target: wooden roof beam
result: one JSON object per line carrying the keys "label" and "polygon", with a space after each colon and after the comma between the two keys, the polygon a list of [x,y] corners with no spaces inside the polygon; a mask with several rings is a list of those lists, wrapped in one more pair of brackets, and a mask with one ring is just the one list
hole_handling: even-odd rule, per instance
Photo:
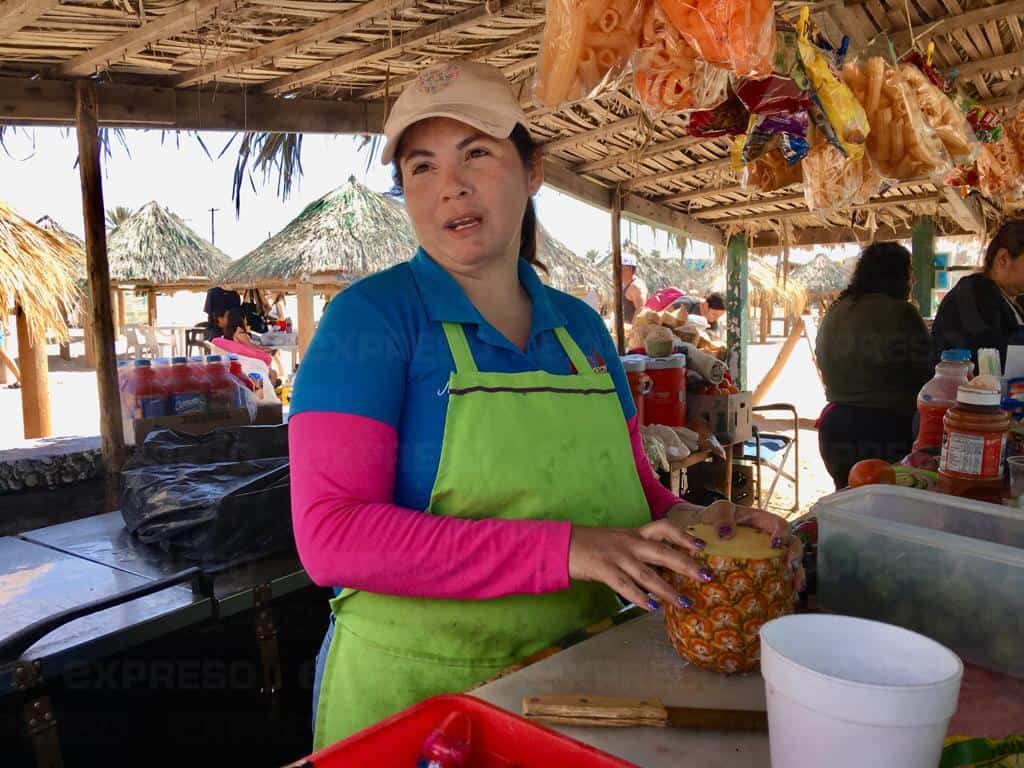
{"label": "wooden roof beam", "polygon": [[1005,55],[969,62],[950,68],[950,72],[956,71],[961,78],[970,78],[978,75],[1024,67],[1024,50]]}
{"label": "wooden roof beam", "polygon": [[712,161],[695,163],[680,169],[676,169],[653,174],[643,175],[623,183],[623,187],[628,189],[671,181],[680,181],[704,174],[732,167],[732,160],[729,156]]}
{"label": "wooden roof beam", "polygon": [[716,141],[714,138],[688,136],[664,142],[651,144],[646,147],[634,149],[597,160],[578,164],[572,167],[576,173],[590,173],[616,166],[637,163],[658,157],[668,153],[686,149],[708,142]]}
{"label": "wooden roof beam", "polygon": [[[488,46],[474,50],[463,58],[475,61],[483,61],[491,57],[499,55],[508,50],[540,38],[543,32],[543,19],[537,19],[538,26]],[[363,91],[353,94],[353,98],[368,99],[385,97],[386,91],[391,98],[395,98],[402,89],[417,78],[417,74],[391,79],[387,87],[372,87]],[[532,56],[528,58],[531,65],[535,62],[537,56]],[[528,60],[524,59],[512,66],[524,65]]]}
{"label": "wooden roof beam", "polygon": [[[841,212],[867,210],[890,207],[895,205],[908,206],[934,204],[943,199],[938,193],[930,195],[909,195],[897,197],[881,198],[866,203],[845,207]],[[739,224],[744,221],[781,220],[803,216],[813,216],[818,215],[805,208],[799,208],[790,210],[741,216],[733,218],[716,220],[715,225],[728,224]]]}
{"label": "wooden roof beam", "polygon": [[404,10],[416,5],[416,0],[372,0],[359,4],[345,11],[322,20],[307,28],[283,36],[263,45],[256,46],[241,53],[224,57],[185,72],[171,79],[170,84],[176,87],[186,87],[211,80],[224,73],[236,73],[259,66],[278,56],[295,54],[310,46],[330,41],[355,29],[375,17],[385,13]]}
{"label": "wooden roof beam", "polygon": [[421,42],[447,34],[452,34],[479,24],[485,19],[494,17],[524,3],[528,0],[496,0],[492,3],[483,3],[460,13],[445,17],[435,22],[394,36],[392,40],[382,40],[358,50],[272,80],[262,86],[263,91],[277,95],[287,93],[296,89],[394,55]]}
{"label": "wooden roof beam", "polygon": [[[881,224],[875,229],[869,229],[864,227],[834,226],[807,228],[792,228],[788,245],[792,247],[800,247],[822,245],[832,245],[846,243],[859,244],[873,242],[911,239],[910,226],[900,226],[896,228],[886,224]],[[776,231],[762,231],[749,238],[749,248],[754,249],[777,249],[784,244]],[[949,229],[940,234],[945,237],[953,237],[962,236],[969,233]]]}
{"label": "wooden roof beam", "polygon": [[57,68],[57,74],[65,77],[90,75],[103,67],[140,51],[155,41],[173,36],[186,30],[197,28],[213,15],[233,8],[245,0],[187,0],[171,12],[155,18],[139,27],[91,49],[66,62]]}
{"label": "wooden roof beam", "polygon": [[[725,246],[724,236],[717,228],[695,220],[683,213],[672,210],[634,194],[625,194],[622,203],[622,212],[627,218],[677,232],[714,245]],[[548,158],[544,163],[545,183],[564,193],[607,211],[611,210],[614,190],[583,178],[575,174],[567,167]]]}
{"label": "wooden roof beam", "polygon": [[979,199],[975,196],[971,196],[965,199],[961,195],[958,189],[946,186],[942,186],[940,190],[945,200],[947,212],[960,227],[966,231],[981,235],[986,233],[986,223]]}
{"label": "wooden roof beam", "polygon": [[[1008,2],[999,2],[956,15],[946,16],[935,22],[919,24],[913,30],[913,39],[918,42],[926,41],[940,35],[944,35],[970,27],[1024,13],[1024,0],[1012,0]],[[889,38],[897,47],[909,45],[911,41],[911,30],[904,26],[889,32]]]}
{"label": "wooden roof beam", "polygon": [[58,5],[59,0],[4,0],[0,5],[0,37],[12,34],[25,27],[29,26],[48,11]]}
{"label": "wooden roof beam", "polygon": [[639,115],[632,115],[626,118],[578,133],[545,142],[542,146],[547,153],[578,146],[639,126],[641,119]]}
{"label": "wooden roof beam", "polygon": [[[257,131],[337,134],[342,133],[379,133],[383,127],[384,107],[380,102],[343,102],[335,100],[278,99],[262,95],[223,91],[182,91],[177,89],[97,83],[100,125],[104,127],[155,128],[170,130]],[[0,123],[18,125],[75,125],[74,82],[59,80],[30,80],[18,78],[0,78]]]}

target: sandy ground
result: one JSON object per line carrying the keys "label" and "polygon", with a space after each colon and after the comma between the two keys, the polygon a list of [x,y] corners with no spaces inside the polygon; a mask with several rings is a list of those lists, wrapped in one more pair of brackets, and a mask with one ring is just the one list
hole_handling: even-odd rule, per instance
{"label": "sandy ground", "polygon": [[[800,511],[806,511],[814,501],[833,490],[832,482],[821,461],[817,446],[817,432],[809,427],[824,405],[824,393],[807,344],[801,340],[788,364],[765,399],[763,403],[791,403],[797,407],[803,426],[800,431]],[[72,343],[72,361],[61,360],[56,345],[48,348],[50,371],[51,413],[55,435],[80,436],[97,435],[99,430],[99,411],[94,372],[85,366],[82,342]],[[0,452],[23,443],[21,400],[21,390],[0,387]],[[768,344],[751,344],[749,383],[760,381],[775,359],[782,342],[781,337],[770,337]],[[794,488],[790,482],[781,479],[768,508],[781,513],[792,504]],[[8,336],[7,352],[14,358],[17,353],[16,339]],[[791,434],[793,430],[780,428],[777,421],[769,425],[772,431]],[[765,472],[765,486],[769,485],[771,475]],[[781,334],[781,323],[776,323],[775,332]]]}

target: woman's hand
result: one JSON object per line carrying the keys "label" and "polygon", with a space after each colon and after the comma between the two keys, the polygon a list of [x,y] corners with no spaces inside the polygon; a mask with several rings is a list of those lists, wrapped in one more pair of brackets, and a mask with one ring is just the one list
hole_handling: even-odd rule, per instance
{"label": "woman's hand", "polygon": [[688,599],[680,595],[656,573],[655,567],[664,567],[694,580],[711,581],[711,572],[669,544],[689,552],[699,551],[705,546],[704,542],[686,533],[685,528],[665,518],[646,525],[639,529],[625,529],[573,526],[569,554],[569,575],[572,580],[604,583],[624,598],[650,611],[658,610],[658,601],[674,603],[688,609]]}
{"label": "woman's hand", "polygon": [[799,538],[791,535],[789,524],[784,518],[760,509],[736,505],[723,499],[705,507],[701,507],[684,502],[671,507],[665,517],[684,530],[697,523],[713,524],[720,539],[728,539],[734,536],[736,525],[746,525],[763,531],[771,535],[773,547],[786,550],[786,564],[793,574],[797,591],[803,590],[805,575],[802,565],[803,547]]}

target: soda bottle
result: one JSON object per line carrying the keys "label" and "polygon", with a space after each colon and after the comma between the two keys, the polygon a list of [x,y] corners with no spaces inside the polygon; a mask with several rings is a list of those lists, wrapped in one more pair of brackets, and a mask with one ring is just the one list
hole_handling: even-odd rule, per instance
{"label": "soda bottle", "polygon": [[152,367],[158,379],[166,387],[170,374],[171,361],[170,358],[164,357],[154,359]]}
{"label": "soda bottle", "polygon": [[221,412],[235,409],[240,407],[240,385],[230,374],[220,355],[208,355],[206,359],[206,372],[208,388],[208,407],[210,412]]}
{"label": "soda bottle", "polygon": [[131,406],[132,418],[136,420],[164,416],[168,414],[168,395],[167,390],[157,377],[150,360],[141,359],[134,362],[132,375],[126,385],[126,398]]}
{"label": "soda bottle", "polygon": [[919,427],[917,437],[913,445],[914,450],[942,447],[943,419],[947,411],[956,404],[957,390],[959,386],[968,382],[973,373],[973,365],[970,351],[962,349],[950,349],[942,352],[940,361],[936,366],[934,377],[923,386],[918,396]]}
{"label": "soda bottle", "polygon": [[228,356],[229,362],[229,370],[230,374],[249,390],[253,391],[254,387],[252,381],[245,375],[238,356],[233,354]]}
{"label": "soda bottle", "polygon": [[173,357],[171,371],[168,381],[170,413],[174,415],[204,413],[208,412],[207,393],[207,384],[204,376],[200,376],[201,368],[198,372],[186,357]]}

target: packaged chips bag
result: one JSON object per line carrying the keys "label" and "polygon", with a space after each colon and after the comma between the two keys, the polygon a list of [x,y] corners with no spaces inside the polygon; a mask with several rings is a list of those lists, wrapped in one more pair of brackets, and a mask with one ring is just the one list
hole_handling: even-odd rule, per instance
{"label": "packaged chips bag", "polygon": [[701,60],[692,45],[678,32],[665,15],[660,5],[652,0],[646,4],[640,29],[639,48],[633,56],[634,81],[638,99],[650,116],[655,118],[667,112],[708,109],[726,100],[728,89],[728,71]]}
{"label": "packaged chips bag", "polygon": [[926,63],[919,64],[909,61],[901,64],[900,71],[906,83],[913,91],[922,114],[929,126],[944,146],[947,153],[956,165],[967,166],[973,164],[980,148],[979,143],[964,114],[947,94],[937,85],[922,66],[927,66]]}
{"label": "packaged chips bag", "polygon": [[773,3],[769,0],[657,0],[665,13],[677,29],[697,51],[701,58],[709,63],[726,68],[742,77],[771,74],[775,43],[775,21]]}
{"label": "packaged chips bag", "polygon": [[544,107],[557,107],[565,103],[596,95],[602,88],[610,86],[617,77],[621,75],[638,45],[643,6],[639,0],[548,0],[546,21],[533,93],[535,102]]}
{"label": "packaged chips bag", "polygon": [[852,204],[865,203],[878,193],[882,180],[871,164],[870,159],[865,155],[858,160],[851,160],[831,143],[821,140],[811,147],[803,161],[803,178],[805,199],[809,210],[816,212],[840,210]]}

